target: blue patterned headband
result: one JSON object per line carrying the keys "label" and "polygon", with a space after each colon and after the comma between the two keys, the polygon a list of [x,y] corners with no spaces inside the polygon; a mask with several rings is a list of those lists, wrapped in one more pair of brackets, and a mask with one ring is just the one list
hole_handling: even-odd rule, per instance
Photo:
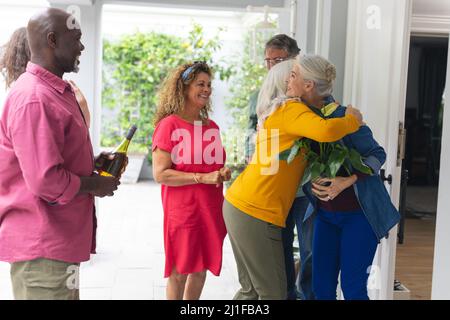
{"label": "blue patterned headband", "polygon": [[183,81],[187,81],[191,73],[200,66],[203,65],[207,66],[206,62],[204,61],[195,61],[194,63],[183,72],[181,77]]}

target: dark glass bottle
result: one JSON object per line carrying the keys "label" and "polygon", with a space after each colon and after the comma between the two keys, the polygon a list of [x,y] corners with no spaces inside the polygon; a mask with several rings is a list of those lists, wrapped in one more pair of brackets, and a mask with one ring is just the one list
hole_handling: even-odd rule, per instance
{"label": "dark glass bottle", "polygon": [[138,128],[134,124],[129,130],[126,136],[117,148],[113,151],[114,159],[110,160],[105,160],[105,161],[101,169],[97,170],[101,176],[109,176],[118,177],[123,169],[127,155],[128,148],[132,138]]}

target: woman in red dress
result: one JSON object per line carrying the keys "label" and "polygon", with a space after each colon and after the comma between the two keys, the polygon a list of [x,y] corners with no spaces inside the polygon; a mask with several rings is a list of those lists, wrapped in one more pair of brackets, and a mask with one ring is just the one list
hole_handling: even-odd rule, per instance
{"label": "woman in red dress", "polygon": [[230,179],[231,173],[229,169],[224,167],[225,153],[221,143],[219,127],[207,116],[210,110],[211,80],[211,71],[207,64],[202,61],[177,67],[168,77],[161,88],[155,122],[156,126],[152,142],[154,179],[161,184],[164,215],[165,275],[168,279],[166,294],[168,299],[183,299],[190,300],[199,299],[204,285],[207,269],[216,276],[220,274],[222,263],[222,248],[226,230],[222,215],[223,194],[222,183]]}

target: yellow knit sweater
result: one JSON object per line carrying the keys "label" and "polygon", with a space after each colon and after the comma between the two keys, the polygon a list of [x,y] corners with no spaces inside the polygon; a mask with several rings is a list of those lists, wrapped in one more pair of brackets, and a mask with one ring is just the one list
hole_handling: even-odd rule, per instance
{"label": "yellow knit sweater", "polygon": [[255,153],[251,162],[237,178],[227,191],[225,197],[228,202],[246,214],[281,227],[285,227],[285,221],[296,194],[298,186],[302,178],[306,164],[301,154],[288,164],[286,160],[278,160],[278,153],[291,148],[296,140],[305,137],[320,142],[332,142],[358,130],[359,126],[357,119],[351,115],[339,118],[325,120],[313,112],[304,104],[294,100],[289,100],[266,119],[263,130],[258,130]]}

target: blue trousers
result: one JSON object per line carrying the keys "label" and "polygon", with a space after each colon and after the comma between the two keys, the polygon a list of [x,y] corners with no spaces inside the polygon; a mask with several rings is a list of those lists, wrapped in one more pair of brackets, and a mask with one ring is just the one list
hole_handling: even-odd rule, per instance
{"label": "blue trousers", "polygon": [[312,253],[313,217],[309,218],[307,221],[303,222],[306,210],[310,201],[305,197],[297,197],[294,201],[287,218],[286,222],[286,226],[283,230],[282,234],[285,262],[288,295],[288,299],[293,300],[297,299],[297,293],[295,271],[293,252],[294,228],[297,227],[301,264],[301,268],[298,280],[298,288],[301,300],[313,300],[314,298],[312,287]]}
{"label": "blue trousers", "polygon": [[321,300],[336,300],[336,294],[339,272],[341,272],[341,286],[345,300],[369,300],[367,290],[367,281],[378,243],[376,236],[362,211],[350,212],[329,212],[319,209],[314,224],[313,253],[313,288],[316,299]]}

